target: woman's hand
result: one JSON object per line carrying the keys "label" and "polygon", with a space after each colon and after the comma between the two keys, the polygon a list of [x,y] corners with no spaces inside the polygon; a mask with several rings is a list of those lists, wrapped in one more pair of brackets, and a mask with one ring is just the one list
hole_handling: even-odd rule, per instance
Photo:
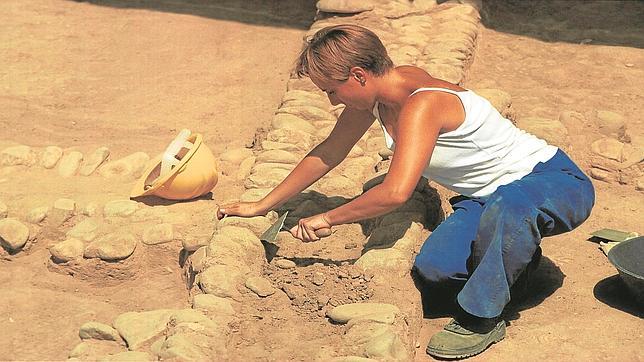
{"label": "woman's hand", "polygon": [[220,220],[226,216],[233,216],[250,217],[264,215],[265,211],[261,209],[258,202],[239,202],[218,206],[217,213],[217,218]]}
{"label": "woman's hand", "polygon": [[329,236],[331,233],[331,226],[323,214],[319,214],[306,218],[300,219],[297,225],[290,229],[291,234],[296,238],[306,242],[316,241],[323,237]]}

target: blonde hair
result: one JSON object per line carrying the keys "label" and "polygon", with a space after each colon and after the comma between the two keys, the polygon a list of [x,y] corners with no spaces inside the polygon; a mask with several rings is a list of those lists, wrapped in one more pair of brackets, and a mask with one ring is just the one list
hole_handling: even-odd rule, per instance
{"label": "blonde hair", "polygon": [[366,28],[356,25],[346,24],[326,27],[316,32],[303,49],[295,65],[295,74],[300,78],[306,76],[343,81],[349,78],[350,68],[358,66],[377,76],[385,74],[394,66],[384,46],[376,34]]}

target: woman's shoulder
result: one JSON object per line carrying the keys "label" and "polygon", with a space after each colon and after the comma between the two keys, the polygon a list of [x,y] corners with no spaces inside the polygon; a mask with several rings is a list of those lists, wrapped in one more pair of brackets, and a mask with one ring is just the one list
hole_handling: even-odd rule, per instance
{"label": "woman's shoulder", "polygon": [[417,89],[426,88],[441,88],[456,91],[465,91],[467,90],[457,85],[433,76],[423,69],[412,65],[403,65],[395,67],[395,70],[405,79],[412,91]]}

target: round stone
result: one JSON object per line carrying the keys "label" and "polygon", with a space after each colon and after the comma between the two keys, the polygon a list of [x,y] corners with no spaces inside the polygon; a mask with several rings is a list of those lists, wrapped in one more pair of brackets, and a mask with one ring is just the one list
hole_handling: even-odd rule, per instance
{"label": "round stone", "polygon": [[19,221],[13,218],[0,219],[0,245],[11,251],[17,251],[25,245],[29,237],[29,228]]}
{"label": "round stone", "polygon": [[127,233],[111,233],[100,238],[90,244],[85,248],[84,255],[87,258],[99,258],[103,260],[110,261],[120,260],[128,258],[134,251],[138,242],[134,235]]}

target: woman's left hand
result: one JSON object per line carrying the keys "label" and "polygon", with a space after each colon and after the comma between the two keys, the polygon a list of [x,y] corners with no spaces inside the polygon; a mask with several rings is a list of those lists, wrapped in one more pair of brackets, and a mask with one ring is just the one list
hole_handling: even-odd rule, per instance
{"label": "woman's left hand", "polygon": [[319,214],[306,218],[300,219],[297,225],[290,229],[291,234],[296,238],[301,240],[304,242],[310,242],[319,240],[322,237],[330,235],[330,230],[331,226],[324,216],[324,214]]}

